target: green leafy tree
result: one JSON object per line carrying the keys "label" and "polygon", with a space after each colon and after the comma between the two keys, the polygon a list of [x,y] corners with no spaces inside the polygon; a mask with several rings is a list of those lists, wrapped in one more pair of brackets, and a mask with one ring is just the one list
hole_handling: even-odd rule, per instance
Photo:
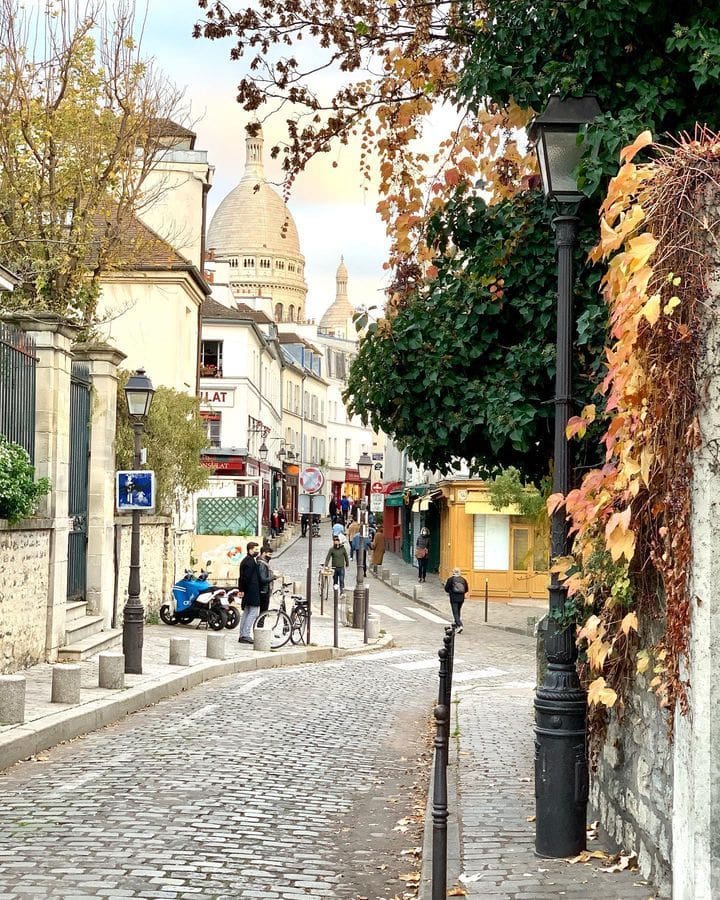
{"label": "green leafy tree", "polygon": [[35,481],[35,470],[25,449],[0,434],[0,519],[5,519],[13,524],[33,514],[40,499],[50,491],[50,482],[46,477]]}
{"label": "green leafy tree", "polygon": [[91,328],[95,317],[100,278],[104,272],[128,262],[138,248],[128,243],[126,225],[137,211],[158,196],[144,187],[162,149],[160,122],[177,115],[181,94],[142,57],[136,40],[133,4],[122,0],[109,11],[102,0],[40,8],[13,0],[0,1],[0,261],[21,276],[22,286],[2,302],[59,313]]}
{"label": "green leafy tree", "polygon": [[[186,495],[205,486],[208,480],[208,470],[200,464],[200,454],[207,445],[207,430],[200,416],[198,399],[166,387],[157,387],[143,434],[143,445],[147,448],[148,466],[156,474],[156,511],[163,513],[171,513],[178,495]],[[118,388],[116,445],[116,465],[118,469],[133,469],[134,435],[126,404],[123,388],[130,374],[122,371]]]}

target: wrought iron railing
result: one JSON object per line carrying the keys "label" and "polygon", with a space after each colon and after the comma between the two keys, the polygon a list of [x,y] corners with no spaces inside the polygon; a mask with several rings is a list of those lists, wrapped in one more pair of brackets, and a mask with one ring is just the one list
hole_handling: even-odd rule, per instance
{"label": "wrought iron railing", "polygon": [[34,341],[21,330],[4,322],[0,322],[0,434],[25,448],[33,462],[35,445],[35,407],[37,358]]}

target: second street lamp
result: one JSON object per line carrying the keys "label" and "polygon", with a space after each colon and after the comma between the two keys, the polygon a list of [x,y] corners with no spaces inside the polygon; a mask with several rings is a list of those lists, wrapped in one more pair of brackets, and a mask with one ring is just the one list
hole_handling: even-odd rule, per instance
{"label": "second street lamp", "polygon": [[[549,613],[545,644],[547,671],[535,699],[535,732],[536,854],[551,858],[574,856],[586,848],[586,822],[588,791],[588,772],[586,750],[586,694],[580,683],[576,669],[577,651],[574,625],[562,624],[568,590],[557,572],[552,572],[549,590]],[[570,483],[570,470],[566,432],[572,402],[573,256],[578,226],[577,208],[583,197],[577,183],[576,172],[584,150],[579,139],[580,129],[595,120],[601,113],[596,97],[566,98],[554,96],[549,99],[546,109],[533,123],[530,135],[536,145],[545,195],[554,203],[557,213],[553,221],[557,251],[558,285],[553,493],[567,495]],[[551,556],[553,560],[566,556],[569,551],[568,527],[564,508],[553,512],[551,527]]]}
{"label": "second street lamp", "polygon": [[[125,672],[131,674],[142,674],[142,652],[144,632],[144,611],[140,598],[140,510],[132,509],[132,522],[128,598],[123,613],[123,651],[125,658]],[[139,469],[141,464],[141,438],[155,391],[144,369],[138,369],[128,381],[125,387],[126,402],[134,433],[134,469]]]}

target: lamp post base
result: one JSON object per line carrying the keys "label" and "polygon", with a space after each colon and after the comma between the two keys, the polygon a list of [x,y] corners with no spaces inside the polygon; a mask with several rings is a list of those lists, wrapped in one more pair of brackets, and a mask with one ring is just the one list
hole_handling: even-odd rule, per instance
{"label": "lamp post base", "polygon": [[364,628],[365,622],[365,611],[366,591],[363,585],[357,585],[353,592],[353,628]]}
{"label": "lamp post base", "polygon": [[125,658],[125,673],[130,674],[142,674],[142,654],[144,631],[144,609],[138,598],[129,598],[123,612],[123,651]]}

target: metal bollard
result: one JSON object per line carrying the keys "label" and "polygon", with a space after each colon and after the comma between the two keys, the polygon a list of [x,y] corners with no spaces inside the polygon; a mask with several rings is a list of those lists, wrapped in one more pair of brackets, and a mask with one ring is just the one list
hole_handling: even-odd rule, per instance
{"label": "metal bollard", "polygon": [[123,653],[119,652],[101,652],[98,657],[99,663],[98,684],[100,688],[115,690],[122,690],[125,686],[125,657]]}
{"label": "metal bollard", "polygon": [[8,725],[23,724],[25,713],[26,679],[24,675],[17,674],[0,676],[0,724]]}
{"label": "metal bollard", "polygon": [[225,660],[225,634],[208,632],[207,636],[206,653],[207,658],[221,660]]}
{"label": "metal bollard", "polygon": [[369,602],[369,587],[364,587],[364,604],[363,627],[363,639],[364,645],[368,643]]}
{"label": "metal bollard", "polygon": [[77,664],[57,664],[53,666],[52,673],[51,703],[76,704],[80,703],[81,677],[81,666]]}
{"label": "metal bollard", "polygon": [[448,709],[443,705],[438,704],[435,708],[436,732],[434,743],[435,750],[432,817],[433,822],[432,865],[432,900],[445,900],[447,885],[447,821],[448,817],[447,796],[447,729]]}
{"label": "metal bollard", "polygon": [[169,665],[190,666],[190,638],[169,638]]}
{"label": "metal bollard", "polygon": [[333,645],[335,649],[339,648],[339,585],[333,585]]}
{"label": "metal bollard", "polygon": [[486,577],[485,582],[484,605],[484,622],[487,623],[488,619],[488,580]]}

